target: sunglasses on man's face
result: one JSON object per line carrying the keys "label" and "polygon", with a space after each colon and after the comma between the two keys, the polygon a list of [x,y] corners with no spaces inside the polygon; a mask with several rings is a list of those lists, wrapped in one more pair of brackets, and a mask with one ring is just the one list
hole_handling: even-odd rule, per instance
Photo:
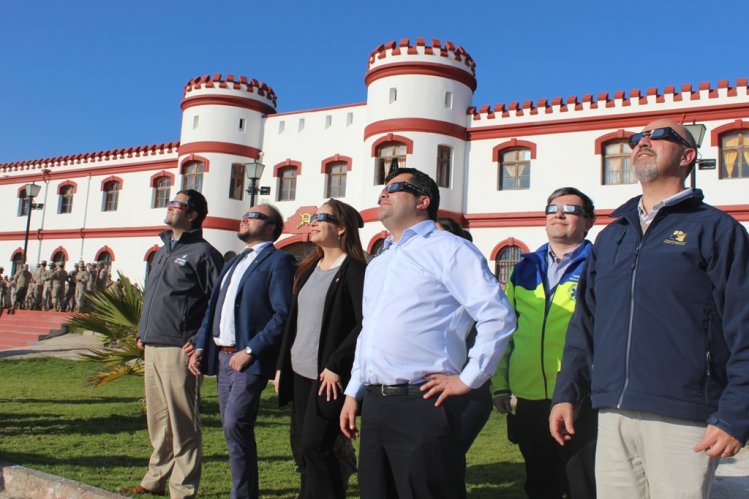
{"label": "sunglasses on man's face", "polygon": [[244,223],[245,222],[251,219],[258,219],[266,221],[271,219],[272,218],[268,216],[261,212],[256,211],[254,212],[251,211],[244,214],[241,219]]}
{"label": "sunglasses on man's face", "polygon": [[176,209],[180,210],[187,211],[189,210],[189,206],[187,203],[176,200],[172,200],[168,202],[167,207],[169,209]]}
{"label": "sunglasses on man's face", "polygon": [[417,196],[422,195],[429,196],[424,190],[420,188],[415,185],[405,181],[401,181],[399,182],[394,182],[385,186],[382,192],[390,194],[397,192],[405,191]]}
{"label": "sunglasses on man's face", "polygon": [[336,225],[340,224],[338,220],[334,215],[326,213],[315,213],[310,217],[310,222],[327,222]]}
{"label": "sunglasses on man's face", "polygon": [[559,212],[563,213],[566,215],[572,215],[583,216],[584,212],[582,206],[577,205],[565,204],[557,205],[559,204],[551,204],[546,206],[545,211],[546,215],[555,214]]}
{"label": "sunglasses on man's face", "polygon": [[666,140],[680,144],[688,148],[695,148],[690,143],[670,127],[662,127],[637,133],[629,137],[628,141],[631,148],[634,149],[644,137],[650,137],[651,140]]}

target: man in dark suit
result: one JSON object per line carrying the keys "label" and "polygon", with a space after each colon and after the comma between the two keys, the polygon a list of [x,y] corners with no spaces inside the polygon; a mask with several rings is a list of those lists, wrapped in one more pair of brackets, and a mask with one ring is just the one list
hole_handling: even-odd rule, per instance
{"label": "man in dark suit", "polygon": [[237,236],[248,245],[246,249],[226,264],[219,278],[220,286],[215,286],[200,331],[195,354],[190,361],[190,370],[194,373],[202,372],[208,375],[217,375],[219,403],[232,469],[232,498],[258,498],[257,452],[254,434],[254,427],[261,394],[269,379],[273,379],[281,340],[291,301],[291,289],[296,259],[271,244],[282,234],[283,220],[277,209],[269,205],[259,205],[250,209],[242,218]]}

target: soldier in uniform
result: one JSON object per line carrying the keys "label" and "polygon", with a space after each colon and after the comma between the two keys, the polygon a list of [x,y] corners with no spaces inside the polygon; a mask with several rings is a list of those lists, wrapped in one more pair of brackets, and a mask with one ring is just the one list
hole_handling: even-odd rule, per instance
{"label": "soldier in uniform", "polygon": [[93,294],[97,289],[97,276],[98,278],[97,263],[90,263],[86,265],[89,277],[86,283],[86,292],[89,294]]}
{"label": "soldier in uniform", "polygon": [[65,284],[67,280],[67,273],[64,268],[64,262],[60,262],[55,265],[51,280],[51,308],[58,312],[63,310],[63,301],[65,293]]}
{"label": "soldier in uniform", "polygon": [[53,269],[54,263],[51,263],[48,268],[44,271],[43,276],[43,287],[42,306],[42,310],[51,310],[52,300],[51,294],[52,286],[52,278],[54,271]]}
{"label": "soldier in uniform", "polygon": [[79,264],[79,269],[76,275],[76,280],[75,299],[77,312],[82,313],[87,311],[87,305],[86,294],[90,278],[90,274],[86,266],[82,260]]}
{"label": "soldier in uniform", "polygon": [[75,263],[72,271],[67,274],[67,278],[66,280],[67,286],[63,302],[63,310],[67,312],[72,312],[76,311],[75,302],[76,276],[79,270],[79,264]]}
{"label": "soldier in uniform", "polygon": [[19,308],[23,308],[27,292],[32,276],[31,272],[28,269],[28,264],[24,264],[20,270],[14,276],[15,289],[16,289],[13,307],[13,312]]}
{"label": "soldier in uniform", "polygon": [[43,294],[44,278],[47,262],[43,260],[37,267],[33,275],[33,279],[30,287],[31,291],[32,303],[32,308],[35,310],[41,310],[42,308]]}

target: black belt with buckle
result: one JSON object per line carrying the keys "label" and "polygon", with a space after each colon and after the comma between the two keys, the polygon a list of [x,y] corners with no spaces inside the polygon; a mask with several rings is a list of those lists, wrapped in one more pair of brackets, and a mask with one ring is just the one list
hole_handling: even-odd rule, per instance
{"label": "black belt with buckle", "polygon": [[366,385],[367,389],[369,393],[385,397],[390,396],[405,396],[422,394],[420,387],[424,384],[410,384],[402,383],[404,384],[388,385],[378,384]]}

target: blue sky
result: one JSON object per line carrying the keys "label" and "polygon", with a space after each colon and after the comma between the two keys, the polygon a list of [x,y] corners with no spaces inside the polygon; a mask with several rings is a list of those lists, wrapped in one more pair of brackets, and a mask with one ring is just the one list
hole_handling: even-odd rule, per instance
{"label": "blue sky", "polygon": [[525,0],[370,2],[360,1],[267,1],[227,0],[222,2],[155,0],[44,0],[4,3],[0,8],[0,163],[179,140],[181,113],[179,105],[184,84],[195,76],[214,73],[244,75],[268,83],[278,95],[278,112],[283,112],[362,102],[367,98],[363,80],[369,53],[381,43],[406,37],[448,40],[467,49],[477,64],[478,88],[474,97],[474,106],[633,89],[718,81],[749,77],[746,36],[749,4],[746,0],[662,1]]}

